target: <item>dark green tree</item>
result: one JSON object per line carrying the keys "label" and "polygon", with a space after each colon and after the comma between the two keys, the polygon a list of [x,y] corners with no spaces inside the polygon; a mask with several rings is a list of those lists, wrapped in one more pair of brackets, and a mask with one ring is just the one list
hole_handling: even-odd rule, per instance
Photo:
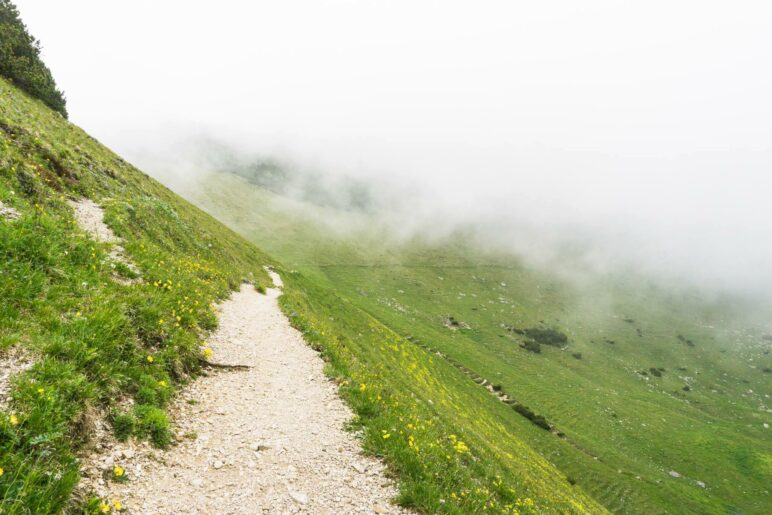
{"label": "dark green tree", "polygon": [[26,26],[21,20],[17,7],[9,0],[0,0],[0,75],[11,81],[18,87],[34,97],[39,99],[51,108],[67,117],[66,101],[63,93],[58,89],[50,71],[40,58],[40,43],[28,33]]}

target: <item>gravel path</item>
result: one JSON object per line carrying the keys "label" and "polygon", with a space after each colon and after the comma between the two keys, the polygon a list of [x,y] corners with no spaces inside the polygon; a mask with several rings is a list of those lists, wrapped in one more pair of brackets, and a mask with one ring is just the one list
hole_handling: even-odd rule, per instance
{"label": "gravel path", "polygon": [[269,289],[265,296],[246,284],[220,307],[220,327],[209,343],[214,352],[213,362],[251,366],[249,370],[219,371],[198,380],[180,394],[171,409],[182,442],[168,451],[153,450],[145,445],[111,445],[110,455],[97,466],[102,469],[118,465],[125,469],[128,482],[100,481],[96,491],[110,501],[117,500],[132,513],[315,513],[405,513],[389,502],[398,493],[384,475],[382,463],[362,455],[356,438],[341,428],[352,415],[337,395],[335,386],[322,374],[323,362],[285,318],[278,306],[279,289]]}
{"label": "gravel path", "polygon": [[[100,242],[112,244],[112,246],[109,256],[112,261],[122,263],[138,275],[140,270],[125,256],[125,251],[121,244],[121,239],[114,234],[111,228],[104,223],[104,210],[97,204],[88,198],[84,198],[77,201],[70,201],[68,202],[73,210],[75,219],[81,229],[91,234],[93,238]],[[141,278],[129,279],[124,278],[114,273],[113,279],[125,285],[131,285],[141,282]]]}
{"label": "gravel path", "polygon": [[103,222],[104,213],[101,207],[90,199],[84,198],[77,201],[69,201],[68,203],[73,210],[76,221],[81,228],[92,235],[97,241],[107,243],[117,243],[119,240],[110,228]]}

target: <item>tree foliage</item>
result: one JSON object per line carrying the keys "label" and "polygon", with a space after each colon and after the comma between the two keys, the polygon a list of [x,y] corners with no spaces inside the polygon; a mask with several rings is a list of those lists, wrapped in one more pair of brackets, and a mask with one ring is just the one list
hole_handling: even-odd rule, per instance
{"label": "tree foliage", "polygon": [[66,101],[62,92],[58,89],[50,71],[40,58],[40,42],[29,34],[26,27],[20,18],[17,8],[10,0],[0,0],[0,75],[12,81],[15,85],[34,97],[38,98],[51,108],[67,117]]}

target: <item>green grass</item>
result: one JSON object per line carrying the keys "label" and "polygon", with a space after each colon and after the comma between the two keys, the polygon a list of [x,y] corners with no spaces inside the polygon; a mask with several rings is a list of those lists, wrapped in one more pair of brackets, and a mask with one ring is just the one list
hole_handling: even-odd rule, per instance
{"label": "green grass", "polygon": [[[274,262],[237,235],[134,168],[44,106],[0,80],[0,201],[23,213],[17,221],[0,220],[0,353],[17,347],[34,357],[35,365],[15,379],[11,406],[0,418],[0,513],[94,512],[100,500],[70,498],[78,477],[78,455],[86,447],[95,416],[108,418],[118,439],[144,438],[161,447],[171,444],[174,436],[164,409],[177,387],[198,374],[202,336],[218,323],[211,307],[246,279],[262,290],[270,283],[261,266],[273,263],[286,282],[281,307],[326,362],[326,370],[357,414],[351,428],[363,430],[365,450],[384,459],[400,485],[400,503],[426,513],[605,513],[763,513],[771,502],[772,450],[768,430],[770,344],[735,305],[681,290],[657,288],[634,276],[605,276],[574,283],[553,272],[531,268],[509,255],[480,252],[461,235],[445,242],[399,241],[366,217],[292,202],[252,187],[233,175],[218,175],[203,192],[190,190],[185,194],[282,262]],[[136,275],[108,259],[109,249],[78,230],[66,200],[89,196],[105,208],[107,223],[124,242],[127,257],[137,265],[143,282],[129,286],[114,279]],[[513,400],[503,403],[480,384],[490,384]],[[336,230],[313,221],[322,218],[352,230]],[[539,354],[521,348],[535,338],[540,341]]]}
{"label": "green grass", "polygon": [[[365,217],[296,203],[251,186],[236,176],[220,174],[206,183],[206,193],[191,189],[185,195],[294,269],[285,276],[284,309],[310,342],[320,349],[359,417],[369,450],[384,457],[401,479],[402,502],[425,511],[498,511],[528,497],[538,512],[567,511],[638,513],[764,513],[772,500],[772,442],[763,424],[769,421],[770,343],[762,338],[764,329],[742,313],[755,307],[709,298],[682,288],[663,289],[633,275],[589,276],[575,283],[555,273],[526,266],[514,256],[483,252],[463,243],[468,234],[443,242],[397,241],[384,231]],[[538,354],[521,348],[550,327],[568,335],[567,348],[542,344]],[[476,383],[484,379],[515,399],[509,407]],[[554,429],[549,432],[530,422],[526,414],[544,418]],[[316,222],[320,219],[357,228],[347,233]],[[452,436],[463,441],[468,452],[454,453]],[[460,325],[449,329],[450,316]]]}
{"label": "green grass", "polygon": [[[79,478],[77,455],[87,444],[95,417],[104,416],[115,423],[116,436],[146,438],[161,447],[171,443],[170,425],[163,409],[177,386],[198,374],[201,336],[218,324],[211,305],[228,296],[243,280],[250,280],[263,287],[270,283],[261,266],[271,262],[255,248],[211,218],[120,159],[76,127],[0,79],[0,201],[23,214],[17,221],[0,220],[0,354],[16,346],[34,357],[34,366],[14,379],[12,404],[0,417],[0,513],[55,513],[78,507],[70,496]],[[131,272],[110,261],[108,245],[100,244],[78,229],[66,200],[88,197],[104,205],[107,223],[124,241],[127,256],[140,268],[143,283],[125,286],[114,279],[114,274],[132,277]],[[129,412],[121,412],[121,400],[133,398],[137,406]]]}

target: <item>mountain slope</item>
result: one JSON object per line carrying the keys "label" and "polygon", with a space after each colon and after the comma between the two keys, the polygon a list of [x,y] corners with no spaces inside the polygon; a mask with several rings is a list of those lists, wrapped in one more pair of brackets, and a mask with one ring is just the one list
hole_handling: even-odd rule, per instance
{"label": "mountain slope", "polygon": [[[161,446],[169,444],[172,435],[163,409],[178,384],[197,374],[203,334],[218,323],[210,305],[224,298],[245,279],[260,285],[271,284],[262,267],[271,261],[244,240],[133,167],[36,100],[0,79],[0,201],[4,205],[0,223],[0,354],[3,364],[11,366],[22,354],[33,366],[12,379],[10,403],[0,406],[0,513],[57,513],[66,507],[79,475],[76,454],[87,445],[95,418],[107,415],[122,438],[132,434]],[[135,264],[138,274],[110,252],[111,244],[98,242],[77,227],[69,201],[90,198],[104,207],[107,224],[123,240],[124,258]],[[134,399],[135,408],[127,408],[126,399]]]}
{"label": "mountain slope", "polygon": [[[204,334],[218,323],[211,307],[246,279],[264,287],[270,283],[262,267],[273,262],[253,246],[118,157],[76,127],[4,81],[0,80],[0,194],[3,217],[0,222],[0,364],[31,363],[11,379],[9,403],[0,407],[0,510],[4,513],[56,513],[68,508],[95,512],[101,509],[98,498],[70,499],[96,419],[106,416],[118,438],[145,438],[162,447],[173,443],[174,436],[164,411],[178,383],[185,383],[199,372]],[[566,481],[565,476],[518,438],[504,443],[490,439],[505,420],[489,420],[476,431],[465,431],[453,419],[475,417],[473,412],[456,408],[487,403],[487,392],[462,387],[464,380],[445,362],[412,345],[360,309],[342,304],[333,290],[287,272],[288,283],[282,301],[295,323],[316,348],[331,323],[340,339],[324,351],[330,373],[337,377],[343,394],[361,418],[354,424],[365,429],[365,448],[385,457],[398,477],[402,503],[424,511],[570,512],[601,513],[604,509]],[[117,256],[113,243],[97,241],[78,227],[71,203],[86,198],[103,207],[107,224],[124,248]],[[517,421],[525,435],[533,431],[529,423]],[[330,320],[333,308],[341,320],[340,328]],[[357,341],[350,351],[345,341]]]}
{"label": "mountain slope", "polygon": [[[285,278],[290,290],[285,307],[335,363],[344,362],[346,377],[376,373],[370,381],[398,395],[400,408],[364,405],[362,419],[374,432],[393,429],[383,411],[425,409],[447,430],[461,435],[493,475],[500,474],[505,485],[523,488],[544,462],[609,510],[627,513],[763,513],[770,501],[772,443],[769,438],[770,328],[747,314],[757,307],[714,299],[689,290],[661,288],[633,275],[588,276],[576,284],[552,272],[526,266],[513,255],[477,251],[465,233],[449,241],[396,240],[369,217],[306,205],[275,195],[228,174],[216,174],[198,188],[183,194],[297,270]],[[409,471],[402,450],[410,441],[385,444],[373,436],[372,447]],[[480,505],[465,501],[453,502],[462,510],[479,509]],[[414,367],[433,379],[423,383],[410,373]],[[551,331],[564,335],[566,341],[550,341]],[[445,499],[456,490],[450,487],[435,497]],[[373,346],[373,338],[389,343]],[[538,427],[544,421],[551,431]]]}

